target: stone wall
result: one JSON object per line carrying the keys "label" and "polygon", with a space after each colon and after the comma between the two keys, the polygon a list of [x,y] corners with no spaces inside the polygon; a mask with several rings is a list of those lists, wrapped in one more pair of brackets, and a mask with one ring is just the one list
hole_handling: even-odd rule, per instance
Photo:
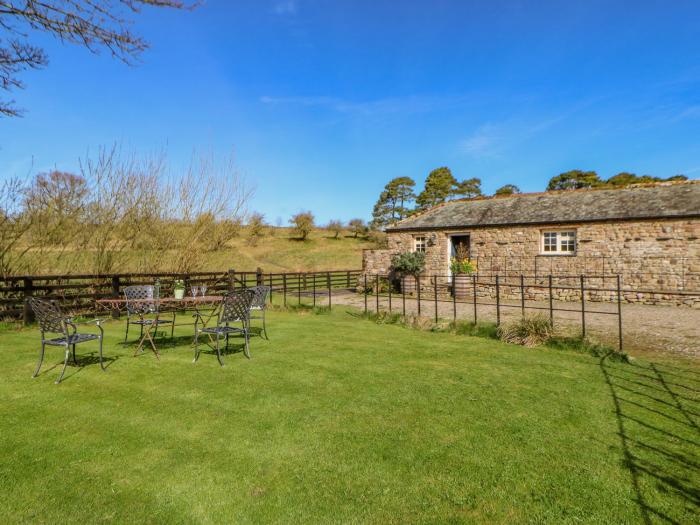
{"label": "stone wall", "polygon": [[[694,303],[694,300],[665,297],[661,294],[641,293],[647,291],[680,292],[700,292],[700,219],[676,220],[660,220],[562,224],[541,226],[486,227],[422,232],[388,232],[388,250],[366,250],[363,259],[363,269],[367,274],[388,273],[392,254],[413,250],[413,236],[422,235],[427,237],[425,278],[436,276],[446,284],[449,265],[449,235],[454,234],[468,234],[470,238],[471,259],[477,262],[480,276],[490,275],[543,277],[550,274],[557,276],[569,275],[604,276],[622,275],[624,290],[642,291],[638,294],[625,294],[626,300],[657,303]],[[574,255],[541,255],[540,250],[542,232],[557,229],[577,230],[577,247]]]}

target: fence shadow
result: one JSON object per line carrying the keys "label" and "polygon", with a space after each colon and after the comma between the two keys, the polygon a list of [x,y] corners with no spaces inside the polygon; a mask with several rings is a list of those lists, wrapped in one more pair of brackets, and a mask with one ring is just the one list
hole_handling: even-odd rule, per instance
{"label": "fence shadow", "polygon": [[612,363],[607,355],[600,359],[599,366],[611,395],[622,456],[621,461],[629,473],[635,501],[644,524],[661,523],[687,523],[700,513],[700,491],[698,471],[700,464],[700,430],[697,419],[699,399],[679,396],[678,390],[692,389],[694,376],[674,370],[667,378],[661,367],[653,363],[646,365],[633,364],[619,365]]}

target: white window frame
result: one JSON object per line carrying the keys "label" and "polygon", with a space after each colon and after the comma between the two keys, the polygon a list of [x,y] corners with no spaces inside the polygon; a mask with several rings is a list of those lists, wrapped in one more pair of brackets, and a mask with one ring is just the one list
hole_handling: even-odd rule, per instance
{"label": "white window frame", "polygon": [[417,235],[413,237],[413,251],[423,253],[427,252],[428,238],[426,235]]}
{"label": "white window frame", "polygon": [[[561,229],[557,230],[542,230],[540,236],[540,254],[546,256],[571,256],[576,255],[577,249],[577,231],[574,229]],[[552,243],[544,243],[548,238],[552,239],[552,235],[554,239],[554,249],[545,251],[545,246]],[[573,237],[573,250],[564,250],[562,246],[570,244],[571,237]]]}

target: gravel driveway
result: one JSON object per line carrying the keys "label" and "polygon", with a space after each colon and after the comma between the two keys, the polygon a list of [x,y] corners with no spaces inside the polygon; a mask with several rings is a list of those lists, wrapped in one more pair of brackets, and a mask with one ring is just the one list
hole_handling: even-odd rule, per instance
{"label": "gravel driveway", "polygon": [[[696,358],[700,358],[700,310],[686,307],[656,306],[637,304],[622,304],[623,350],[633,353],[668,353]],[[618,343],[618,330],[617,305],[613,303],[587,302],[585,315],[587,332],[592,338],[616,347]],[[554,301],[554,307],[572,311],[558,311],[554,313],[555,327],[560,333],[573,335],[581,332],[581,305],[577,302]],[[333,304],[345,304],[364,309],[364,296],[354,293],[333,294]],[[501,322],[517,319],[521,315],[520,302],[503,301],[501,309]],[[496,321],[496,307],[479,304],[477,308],[478,321]],[[457,319],[474,320],[473,304],[469,303],[457,303]],[[438,317],[445,319],[453,319],[453,304],[450,300],[438,303]],[[421,299],[421,315],[432,318],[435,314],[435,306],[432,297]],[[539,311],[548,316],[548,302],[528,301],[526,312],[533,314]],[[402,296],[393,296],[392,301],[392,311],[399,313],[403,311]],[[406,297],[406,313],[417,314],[417,300]],[[383,295],[379,300],[380,310],[389,310],[389,300]],[[376,311],[376,296],[368,296],[368,310]],[[493,300],[478,299],[485,303]],[[324,304],[322,299],[318,304]]]}

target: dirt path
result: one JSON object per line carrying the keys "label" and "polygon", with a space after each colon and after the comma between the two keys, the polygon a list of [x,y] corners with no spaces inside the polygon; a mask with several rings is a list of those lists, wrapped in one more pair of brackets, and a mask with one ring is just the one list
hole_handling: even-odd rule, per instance
{"label": "dirt path", "polygon": [[[700,309],[668,306],[654,306],[635,304],[622,304],[623,350],[633,353],[659,353],[682,354],[689,357],[700,358]],[[613,303],[589,302],[586,306],[586,332],[594,339],[618,347],[618,330],[617,305]],[[581,303],[554,301],[554,307],[571,311],[558,311],[554,313],[555,326],[560,332],[572,335],[581,333]],[[501,308],[501,322],[507,322],[521,317],[520,302],[504,301]],[[333,303],[364,308],[364,296],[353,293],[343,293],[333,297]],[[477,317],[479,321],[496,321],[496,306],[477,304]],[[472,321],[475,317],[472,303],[457,303],[457,319]],[[454,314],[452,301],[438,302],[438,317],[451,320]],[[548,316],[548,302],[528,301],[526,313],[533,314],[539,311]],[[432,298],[423,298],[421,302],[421,315],[432,318],[435,314],[435,304]],[[406,298],[405,305],[406,313],[416,314],[418,310],[417,299]],[[400,313],[404,310],[401,296],[393,296],[391,306],[393,312]],[[389,299],[383,296],[379,300],[379,309],[389,311]],[[368,296],[367,301],[369,311],[376,311],[376,296]]]}

